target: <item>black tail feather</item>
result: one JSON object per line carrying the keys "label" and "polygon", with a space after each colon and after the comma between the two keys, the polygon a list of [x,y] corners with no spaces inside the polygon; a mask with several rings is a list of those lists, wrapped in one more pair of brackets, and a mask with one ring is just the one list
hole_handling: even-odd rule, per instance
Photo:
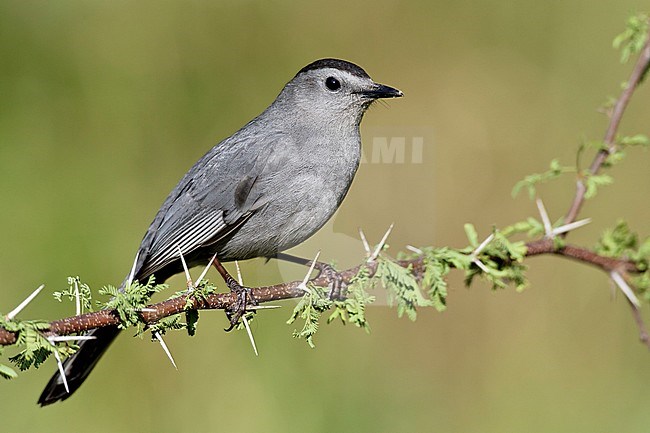
{"label": "black tail feather", "polygon": [[81,385],[95,366],[100,358],[118,334],[120,330],[115,327],[105,327],[96,329],[86,334],[97,338],[92,340],[85,340],[81,341],[79,350],[63,362],[67,383],[69,388],[69,392],[66,391],[63,381],[58,371],[53,375],[43,391],[38,401],[41,406],[45,406],[56,402],[65,400],[71,396]]}

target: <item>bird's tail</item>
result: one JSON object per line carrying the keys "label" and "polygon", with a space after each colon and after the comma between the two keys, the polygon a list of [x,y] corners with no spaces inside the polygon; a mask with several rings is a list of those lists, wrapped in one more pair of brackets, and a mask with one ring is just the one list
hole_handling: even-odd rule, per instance
{"label": "bird's tail", "polygon": [[[116,327],[104,327],[89,331],[84,335],[96,338],[80,341],[78,350],[63,362],[63,371],[65,375],[65,382],[59,370],[52,376],[38,400],[39,406],[45,406],[68,398],[80,387],[91,372],[101,357],[121,331]],[[139,276],[139,271],[142,267],[145,259],[143,254],[137,253],[132,271],[121,284],[119,290],[124,290],[125,286]],[[143,280],[149,276],[142,276]]]}
{"label": "bird's tail", "polygon": [[63,379],[58,371],[55,373],[47,384],[40,397],[37,403],[43,406],[67,399],[78,389],[93,369],[102,355],[116,337],[120,331],[117,327],[106,327],[93,330],[85,335],[97,337],[94,339],[81,341],[79,345],[79,350],[72,355],[63,362],[63,367],[69,391],[65,387]]}

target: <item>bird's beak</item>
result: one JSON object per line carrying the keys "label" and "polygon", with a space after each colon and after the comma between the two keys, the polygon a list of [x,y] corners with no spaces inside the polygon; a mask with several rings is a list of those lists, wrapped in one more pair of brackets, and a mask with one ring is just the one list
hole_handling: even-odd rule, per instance
{"label": "bird's beak", "polygon": [[374,99],[387,98],[393,98],[402,97],[403,93],[399,90],[382,84],[376,84],[372,89],[360,91],[359,93],[366,97]]}

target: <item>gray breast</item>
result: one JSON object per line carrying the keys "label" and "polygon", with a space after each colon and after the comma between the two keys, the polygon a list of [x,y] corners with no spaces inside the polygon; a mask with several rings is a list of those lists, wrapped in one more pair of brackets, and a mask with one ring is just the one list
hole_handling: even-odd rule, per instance
{"label": "gray breast", "polygon": [[284,143],[284,148],[277,150],[277,154],[271,156],[271,162],[267,169],[263,178],[258,180],[262,189],[261,199],[248,220],[218,248],[223,261],[273,255],[305,241],[323,226],[331,217],[338,208],[348,191],[360,160],[360,142],[357,134],[354,139],[335,140],[325,144],[321,143],[319,149],[305,149],[309,144],[299,149],[300,143]]}

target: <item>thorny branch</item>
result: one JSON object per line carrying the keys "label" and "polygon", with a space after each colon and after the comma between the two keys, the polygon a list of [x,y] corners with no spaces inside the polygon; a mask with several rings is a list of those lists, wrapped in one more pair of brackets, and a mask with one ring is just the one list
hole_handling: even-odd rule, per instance
{"label": "thorny branch", "polygon": [[[640,53],[631,75],[618,99],[616,101],[610,113],[610,121],[604,139],[605,148],[598,152],[589,168],[589,174],[594,175],[598,173],[608,156],[616,150],[616,137],[623,115],[634,92],[637,87],[641,82],[650,65],[650,35],[649,33],[645,45]],[[564,223],[568,224],[576,220],[578,214],[585,200],[586,187],[584,181],[579,178],[576,184],[576,192],[572,203],[564,219]]]}
{"label": "thorny branch", "polygon": [[[597,267],[605,271],[620,270],[630,273],[638,271],[633,263],[626,261],[602,256],[580,247],[567,245],[559,249],[555,247],[552,238],[529,242],[527,256],[535,256],[545,254],[555,254]],[[99,311],[70,317],[50,322],[48,333],[56,335],[70,335],[102,327],[117,326],[120,322],[117,313],[111,310],[101,310]],[[260,303],[303,297],[305,291],[301,287],[302,281],[292,281],[269,286],[251,288],[252,297]],[[145,324],[154,324],[162,319],[186,311],[188,294],[150,305],[140,313],[142,320]],[[218,293],[192,299],[193,309],[203,310],[208,309],[228,309],[237,300],[232,293]],[[377,261],[372,261],[340,272],[341,281],[348,284],[364,265],[368,270],[371,277],[377,272]],[[415,278],[421,278],[424,271],[424,262],[422,258],[398,261],[402,267],[411,266]],[[10,345],[16,342],[16,334],[0,328],[0,345]],[[326,287],[331,283],[334,275],[322,275],[310,281],[317,286]]]}
{"label": "thorny branch", "polygon": [[[616,138],[623,115],[635,90],[644,78],[650,67],[650,31],[646,38],[646,42],[639,55],[629,78],[619,97],[616,101],[610,113],[610,121],[604,137],[604,141],[605,147],[598,152],[589,168],[589,174],[594,175],[598,173],[610,154],[616,151]],[[576,192],[572,203],[564,219],[564,224],[569,224],[576,220],[585,199],[586,187],[584,181],[579,177],[576,184]],[[638,329],[640,340],[650,349],[650,338],[639,309],[636,305],[629,303]],[[568,233],[563,234],[564,238]]]}

